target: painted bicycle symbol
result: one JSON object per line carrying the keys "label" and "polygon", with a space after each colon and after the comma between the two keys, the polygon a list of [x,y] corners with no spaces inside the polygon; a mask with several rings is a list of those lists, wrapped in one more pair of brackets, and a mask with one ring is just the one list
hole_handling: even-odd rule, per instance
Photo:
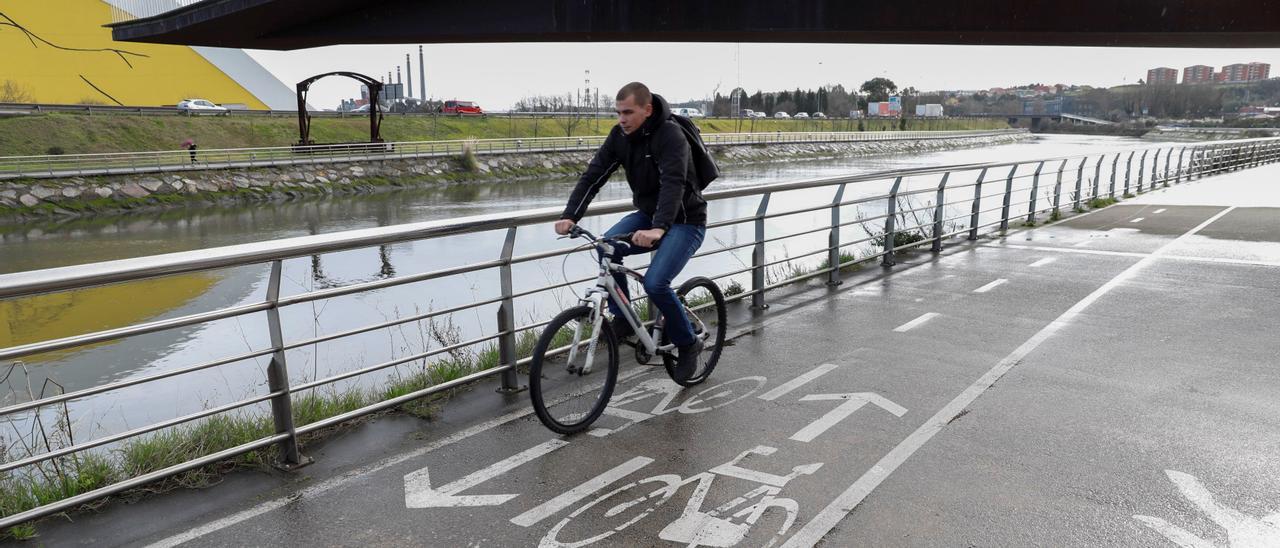
{"label": "painted bicycle symbol", "polygon": [[[793,499],[778,496],[787,484],[801,475],[811,475],[822,467],[824,463],[812,463],[794,467],[787,475],[777,475],[743,467],[739,464],[750,455],[769,456],[776,452],[777,448],[760,445],[739,454],[730,461],[686,478],[673,474],[660,474],[628,483],[581,506],[550,529],[538,545],[543,548],[575,548],[593,544],[623,531],[652,516],[686,486],[695,486],[679,517],[664,526],[659,535],[661,539],[691,547],[701,546],[724,547],[734,546],[746,538],[756,524],[771,510],[783,519],[778,531],[764,546],[772,546],[782,539],[795,523],[800,505]],[[703,510],[713,483],[719,478],[732,478],[756,485],[744,493],[709,510]]]}

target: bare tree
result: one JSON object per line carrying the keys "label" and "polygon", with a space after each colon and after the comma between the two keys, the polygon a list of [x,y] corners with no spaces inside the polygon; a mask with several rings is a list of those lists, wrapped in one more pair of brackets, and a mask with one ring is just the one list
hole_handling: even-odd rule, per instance
{"label": "bare tree", "polygon": [[0,86],[0,102],[9,103],[32,103],[36,102],[34,97],[26,91],[26,89],[16,82],[12,80],[5,80],[2,86]]}

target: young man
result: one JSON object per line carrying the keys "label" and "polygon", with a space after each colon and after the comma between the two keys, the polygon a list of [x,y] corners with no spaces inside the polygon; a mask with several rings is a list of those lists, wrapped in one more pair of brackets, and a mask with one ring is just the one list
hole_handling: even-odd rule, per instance
{"label": "young man", "polygon": [[[665,317],[665,330],[678,352],[677,379],[688,379],[694,374],[702,344],[694,335],[690,321],[670,284],[700,246],[705,234],[706,204],[696,186],[696,172],[691,159],[689,145],[681,128],[672,120],[670,108],[662,97],[654,94],[642,83],[634,82],[623,87],[616,95],[618,123],[611,131],[575,187],[560,221],[555,224],[556,233],[566,235],[585,213],[588,204],[619,166],[624,168],[637,211],[626,216],[606,232],[606,237],[634,233],[631,240],[634,245],[611,259],[620,264],[623,256],[656,251],[645,276],[645,292]],[[633,329],[611,300],[609,305],[614,317],[610,324],[619,338],[634,335]],[[625,278],[618,274],[616,278],[625,292],[627,286]]]}

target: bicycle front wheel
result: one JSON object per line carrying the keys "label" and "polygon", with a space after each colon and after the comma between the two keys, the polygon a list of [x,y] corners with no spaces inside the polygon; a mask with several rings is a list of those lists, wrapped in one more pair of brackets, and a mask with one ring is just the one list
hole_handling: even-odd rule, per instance
{"label": "bicycle front wheel", "polygon": [[[724,296],[714,281],[705,277],[695,277],[684,282],[676,292],[692,325],[695,336],[702,339],[703,349],[698,358],[698,363],[693,375],[688,380],[675,382],[686,387],[697,385],[705,381],[717,365],[726,338],[727,322],[726,306]],[[676,366],[676,357],[664,355],[664,363],[670,375]],[[664,343],[667,337],[664,332]]]}
{"label": "bicycle front wheel", "polygon": [[611,397],[618,375],[618,342],[608,322],[602,319],[597,331],[593,324],[593,308],[585,305],[568,309],[560,313],[548,324],[535,345],[530,366],[529,388],[534,411],[543,424],[552,431],[562,434],[573,434],[588,428],[605,409]]}

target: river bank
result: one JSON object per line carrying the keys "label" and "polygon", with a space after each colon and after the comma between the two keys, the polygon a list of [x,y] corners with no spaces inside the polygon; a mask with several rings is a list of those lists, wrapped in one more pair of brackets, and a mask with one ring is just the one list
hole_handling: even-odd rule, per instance
{"label": "river bank", "polygon": [[[210,204],[264,203],[339,195],[369,194],[407,188],[456,183],[514,181],[572,176],[580,172],[591,157],[593,150],[547,153],[502,153],[236,169],[200,170],[177,173],[75,177],[60,179],[19,180],[0,183],[0,222],[20,222],[35,218],[66,218],[104,213],[165,210]],[[806,160],[910,153],[1001,145],[1034,138],[1027,133],[944,139],[720,146],[712,149],[718,161],[726,166],[736,166]]]}

